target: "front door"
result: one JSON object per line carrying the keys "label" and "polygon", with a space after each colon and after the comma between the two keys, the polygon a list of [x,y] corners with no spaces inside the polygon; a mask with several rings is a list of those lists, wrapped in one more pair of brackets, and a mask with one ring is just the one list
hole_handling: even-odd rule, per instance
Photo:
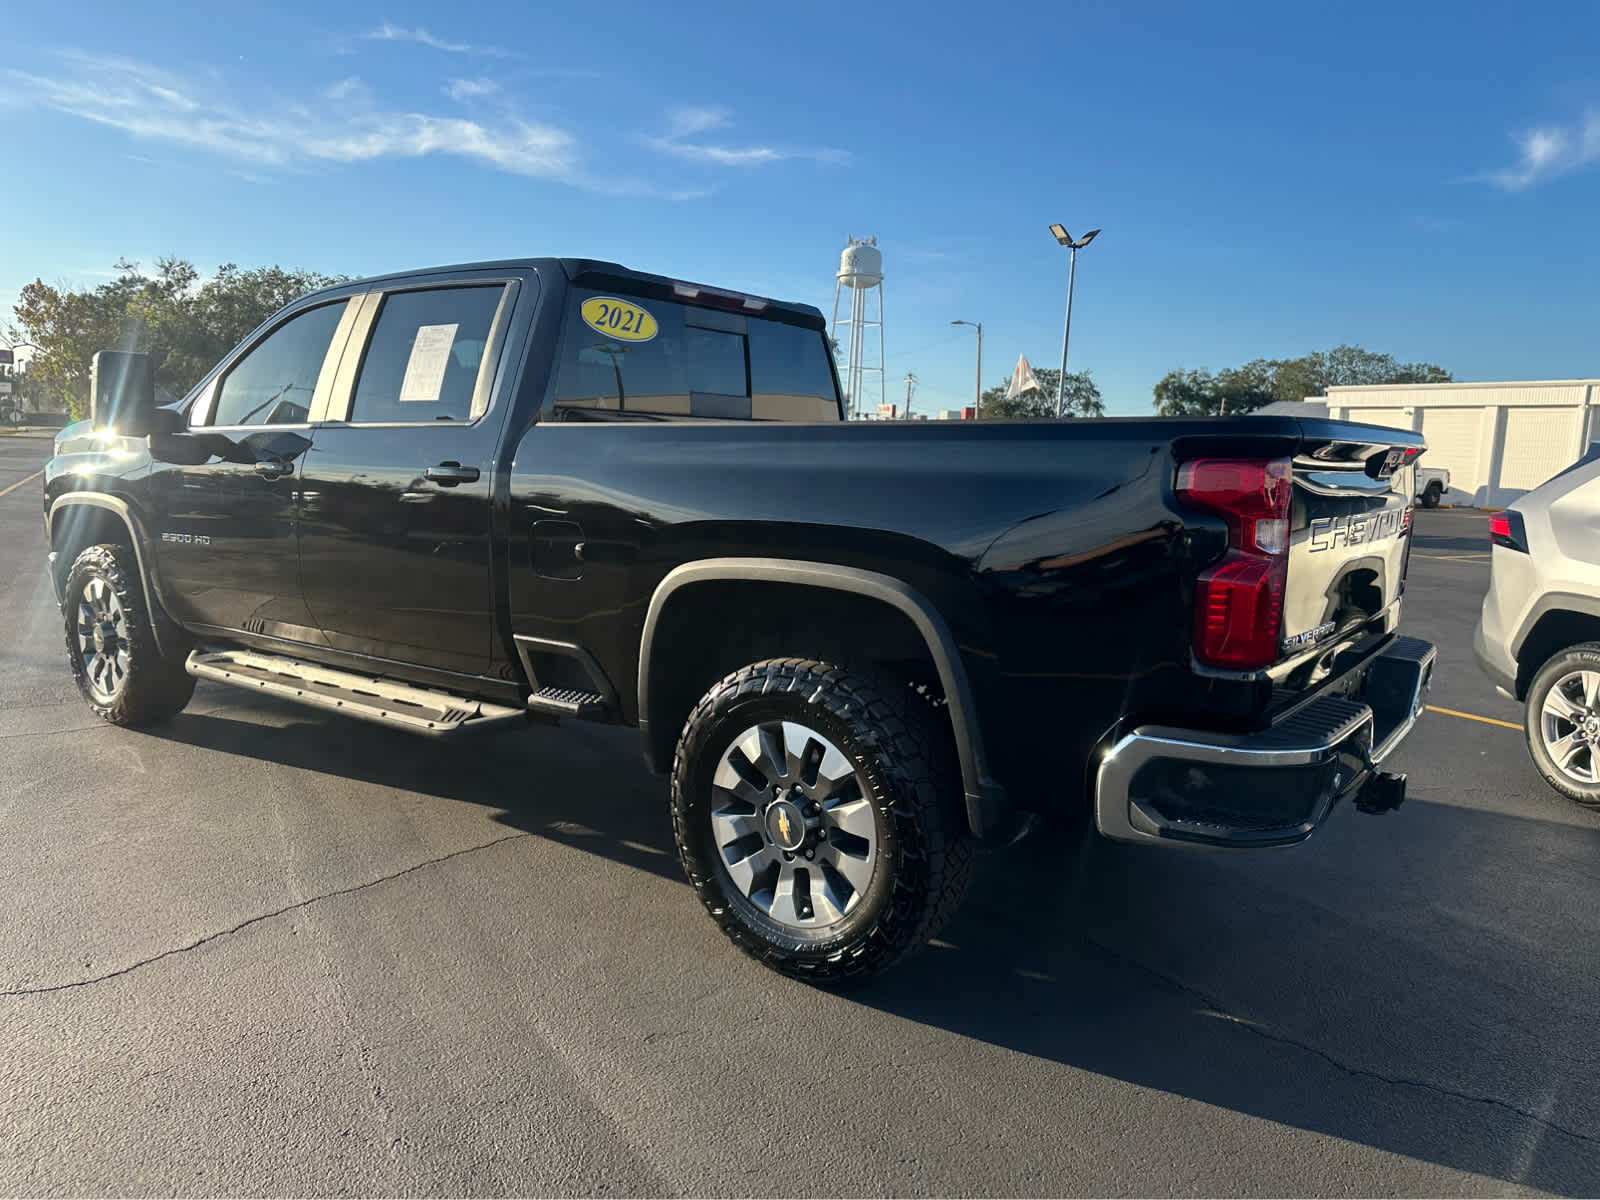
{"label": "front door", "polygon": [[191,408],[189,434],[152,441],[152,452],[166,448],[167,461],[154,461],[149,485],[150,517],[163,599],[182,623],[315,643],[322,641],[301,594],[296,544],[298,475],[311,442],[311,407],[320,382],[329,386],[348,325],[343,320],[349,301],[341,299],[294,312],[236,355]]}
{"label": "front door", "polygon": [[[497,357],[517,284],[509,281],[467,279],[456,285],[403,288],[368,298],[369,314],[358,322],[350,355],[359,365],[334,400],[329,422],[319,425],[301,473],[301,572],[307,602],[330,647],[395,662],[472,675],[489,675],[498,656],[495,646],[491,527],[491,488],[503,408],[490,405]],[[365,354],[355,357],[368,326]]]}

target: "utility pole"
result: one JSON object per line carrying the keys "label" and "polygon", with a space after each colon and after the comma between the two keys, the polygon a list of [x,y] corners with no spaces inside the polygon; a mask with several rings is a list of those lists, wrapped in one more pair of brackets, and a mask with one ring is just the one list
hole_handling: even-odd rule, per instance
{"label": "utility pole", "polygon": [[917,382],[917,378],[914,373],[908,371],[905,378],[906,392],[905,408],[904,413],[907,420],[911,419],[911,408],[914,389]]}

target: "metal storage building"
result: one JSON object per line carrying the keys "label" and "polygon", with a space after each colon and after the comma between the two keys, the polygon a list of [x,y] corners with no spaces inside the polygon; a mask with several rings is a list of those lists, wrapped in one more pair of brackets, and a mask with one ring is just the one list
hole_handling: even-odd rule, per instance
{"label": "metal storage building", "polygon": [[1326,396],[1309,398],[1311,403],[1325,404],[1331,417],[1420,431],[1429,443],[1422,465],[1448,468],[1452,486],[1445,502],[1486,507],[1504,506],[1581,458],[1591,443],[1600,439],[1600,380],[1583,380],[1330,387]]}

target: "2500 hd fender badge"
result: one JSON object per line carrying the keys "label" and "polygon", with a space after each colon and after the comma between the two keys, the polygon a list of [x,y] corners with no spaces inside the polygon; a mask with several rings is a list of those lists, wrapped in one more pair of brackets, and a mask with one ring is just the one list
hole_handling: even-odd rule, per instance
{"label": "2500 hd fender badge", "polygon": [[1404,526],[1404,513],[1396,510],[1387,510],[1370,514],[1312,520],[1310,527],[1310,552],[1314,553],[1386,539],[1397,535]]}
{"label": "2500 hd fender badge", "polygon": [[166,543],[189,545],[209,546],[211,542],[210,536],[204,535],[170,532],[163,532],[160,539]]}

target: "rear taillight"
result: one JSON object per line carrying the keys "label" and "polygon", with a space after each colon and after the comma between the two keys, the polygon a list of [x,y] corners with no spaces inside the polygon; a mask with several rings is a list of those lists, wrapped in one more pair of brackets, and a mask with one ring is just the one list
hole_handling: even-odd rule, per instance
{"label": "rear taillight", "polygon": [[1524,553],[1528,552],[1525,531],[1520,514],[1509,510],[1491,514],[1489,526],[1491,544]]}
{"label": "rear taillight", "polygon": [[1199,459],[1181,464],[1177,479],[1177,496],[1187,506],[1222,516],[1229,528],[1229,549],[1222,560],[1199,575],[1196,586],[1194,653],[1206,665],[1237,669],[1253,669],[1270,665],[1278,659],[1286,575],[1292,484],[1290,463],[1285,459]]}

